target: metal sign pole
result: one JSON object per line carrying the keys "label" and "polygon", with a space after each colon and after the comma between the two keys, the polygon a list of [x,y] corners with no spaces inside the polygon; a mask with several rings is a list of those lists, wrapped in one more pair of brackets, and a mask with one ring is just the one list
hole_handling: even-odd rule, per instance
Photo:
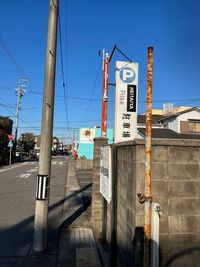
{"label": "metal sign pole", "polygon": [[147,99],[146,106],[147,104],[146,111],[146,132],[145,153],[145,195],[146,199],[145,204],[145,212],[144,216],[145,222],[144,228],[145,240],[145,245],[144,266],[146,267],[150,267],[151,249],[151,203],[152,199],[151,192],[151,143],[152,121],[152,91],[153,69],[153,48],[149,46],[148,51],[148,56],[147,77]]}
{"label": "metal sign pole", "polygon": [[108,101],[108,77],[109,61],[109,57],[107,53],[106,52],[105,59],[103,59],[103,77],[102,100],[102,121],[101,136],[106,138],[107,132],[107,119]]}
{"label": "metal sign pole", "polygon": [[9,161],[9,165],[11,165],[12,161],[12,147],[10,145],[10,150]]}

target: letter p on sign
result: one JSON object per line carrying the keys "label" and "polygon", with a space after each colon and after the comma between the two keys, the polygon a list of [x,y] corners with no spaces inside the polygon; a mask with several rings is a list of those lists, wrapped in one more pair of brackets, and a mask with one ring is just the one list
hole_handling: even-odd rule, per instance
{"label": "letter p on sign", "polygon": [[134,81],[136,75],[135,74],[134,70],[128,67],[121,69],[119,75],[121,80],[126,83],[130,83]]}

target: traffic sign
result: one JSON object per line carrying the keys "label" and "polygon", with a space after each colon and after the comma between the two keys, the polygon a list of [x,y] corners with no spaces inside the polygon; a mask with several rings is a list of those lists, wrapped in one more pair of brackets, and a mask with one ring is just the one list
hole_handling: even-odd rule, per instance
{"label": "traffic sign", "polygon": [[13,137],[14,139],[13,135],[9,135],[8,133],[7,137],[8,135],[9,141],[13,141]]}
{"label": "traffic sign", "polygon": [[13,143],[11,141],[8,143],[8,147],[13,147]]}

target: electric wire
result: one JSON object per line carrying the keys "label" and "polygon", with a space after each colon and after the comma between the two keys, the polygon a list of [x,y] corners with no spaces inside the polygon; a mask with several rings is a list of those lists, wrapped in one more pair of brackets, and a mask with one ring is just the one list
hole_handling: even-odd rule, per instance
{"label": "electric wire", "polygon": [[98,78],[100,70],[102,63],[102,58],[101,60],[98,67],[94,82],[93,84],[91,93],[87,107],[83,117],[83,121],[84,121],[89,109],[91,103],[93,99],[92,99],[94,94]]}
{"label": "electric wire", "polygon": [[[180,102],[182,104],[191,103],[200,101],[200,98],[187,98],[183,99],[179,98],[181,99],[156,99],[151,102],[155,103],[159,103],[176,102]],[[99,102],[103,100],[99,98],[89,98],[79,97],[69,96],[65,98],[68,99],[69,99],[77,101],[84,101],[89,102],[87,101]],[[0,84],[0,88],[6,90],[13,90],[13,88],[8,87],[1,85]],[[29,93],[40,95],[44,95],[41,93],[33,90],[29,90]],[[64,97],[65,96],[56,94],[55,97],[60,98],[64,98]],[[146,103],[146,100],[139,100],[138,103]],[[108,101],[111,102],[115,102],[112,100]]]}
{"label": "electric wire", "polygon": [[28,78],[26,74],[23,70],[21,66],[20,66],[12,52],[10,50],[5,40],[0,33],[0,43],[3,48],[4,49],[6,53],[14,64],[16,68],[19,73],[23,74],[24,78]]}
{"label": "electric wire", "polygon": [[3,37],[1,33],[0,34],[0,43],[3,48],[10,59],[14,64],[17,71],[22,75],[23,75],[23,78],[28,80],[29,83],[33,83],[32,84],[36,89],[37,87],[30,78],[25,72],[21,66],[18,62],[16,58],[10,49],[8,45]]}
{"label": "electric wire", "polygon": [[60,12],[59,10],[58,17],[58,27],[59,33],[60,49],[60,55],[61,71],[62,83],[64,95],[64,100],[65,112],[67,124],[67,129],[69,129],[68,116],[67,103],[66,99],[67,101],[66,92],[66,86],[64,72],[63,54],[62,38],[61,21]]}
{"label": "electric wire", "polygon": [[[28,122],[20,117],[19,116],[19,120],[23,121],[26,125],[30,126],[31,129],[35,129],[38,128],[32,125]],[[10,111],[8,112],[12,112],[11,113],[15,118],[16,116],[16,114],[15,113],[11,111],[6,107],[4,108]],[[1,101],[3,101],[6,105],[10,105],[1,97],[0,96]]]}

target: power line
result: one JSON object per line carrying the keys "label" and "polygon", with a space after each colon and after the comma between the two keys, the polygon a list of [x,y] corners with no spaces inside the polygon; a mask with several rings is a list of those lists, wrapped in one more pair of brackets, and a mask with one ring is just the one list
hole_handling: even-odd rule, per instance
{"label": "power line", "polygon": [[60,13],[59,11],[58,20],[59,28],[59,32],[60,48],[60,53],[61,71],[62,83],[64,94],[64,98],[65,110],[67,122],[67,128],[69,128],[68,121],[68,113],[67,109],[66,96],[66,91],[64,71],[63,56],[62,39],[61,22]]}
{"label": "power line", "polygon": [[0,35],[0,43],[7,54],[11,60],[14,64],[16,68],[19,73],[23,74],[24,78],[27,78],[27,76],[20,65],[19,64],[13,54],[10,50],[5,40],[6,39],[2,39],[4,38]]}
{"label": "power line", "polygon": [[[30,123],[19,117],[19,120],[23,121],[24,123],[28,125],[32,128],[33,128],[33,129],[37,127],[32,126]],[[1,100],[7,105],[9,105],[4,99],[0,97]],[[16,117],[16,114],[13,112],[11,112],[14,117]],[[4,107],[7,109],[9,108]],[[20,128],[21,128],[21,127],[20,126]]]}
{"label": "power line", "polygon": [[83,117],[83,121],[84,120],[87,114],[92,100],[95,89],[99,74],[100,69],[102,62],[102,58],[101,60],[98,67],[95,79],[93,84],[91,93],[87,107],[85,113]]}
{"label": "power line", "polygon": [[[155,103],[159,103],[174,102],[182,102],[183,104],[187,102],[188,103],[190,103],[200,101],[200,98],[186,98],[184,99],[156,99],[151,102]],[[98,102],[103,101],[99,98],[92,98],[92,100],[90,96],[90,98],[79,97],[71,96],[66,97],[66,96],[56,94],[55,97],[60,98],[64,98],[79,101],[84,101],[88,102],[89,101]],[[13,90],[13,88],[8,87],[1,85],[0,84],[0,88],[4,89],[5,90]],[[42,95],[42,93],[32,90],[29,90],[29,93],[35,94]],[[146,100],[140,100],[139,103],[146,103]],[[115,102],[112,100],[108,101],[111,102]]]}
{"label": "power line", "polygon": [[16,69],[19,73],[23,75],[23,78],[30,80],[28,81],[30,82],[36,87],[35,85],[28,76],[23,69],[16,59],[16,58],[8,46],[5,40],[2,36],[0,32],[0,43],[3,48],[8,56],[14,64],[16,68]]}
{"label": "power line", "polygon": [[[69,134],[70,135],[71,135],[71,131],[69,127],[68,112],[67,107],[67,103],[66,99],[67,101],[66,90],[66,85],[64,73],[63,55],[63,53],[62,38],[61,21],[60,13],[59,11],[58,18],[59,33],[60,47],[60,55],[61,69],[62,85],[64,93],[64,103],[65,107],[66,121],[67,126],[66,130],[68,130]],[[67,43],[67,40],[66,41]]]}
{"label": "power line", "polygon": [[[8,69],[0,69],[0,72],[6,72],[15,73],[20,71]],[[44,74],[44,71],[27,71],[26,69],[26,73],[29,73],[32,74],[30,73],[35,74]]]}
{"label": "power line", "polygon": [[5,107],[12,109],[15,109],[15,107],[10,105],[5,105],[7,104],[0,103],[0,106]]}

